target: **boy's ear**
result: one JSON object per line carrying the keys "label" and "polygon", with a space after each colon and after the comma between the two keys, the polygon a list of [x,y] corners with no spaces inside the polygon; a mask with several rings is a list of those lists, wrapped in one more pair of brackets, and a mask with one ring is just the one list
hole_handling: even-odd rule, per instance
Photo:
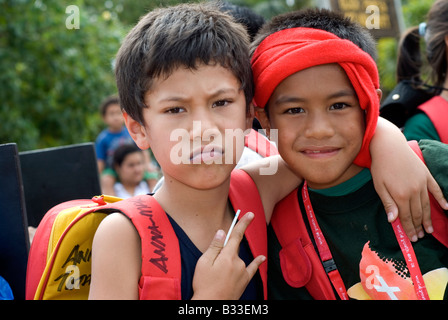
{"label": "boy's ear", "polygon": [[382,90],[380,89],[376,89],[377,94],[379,99],[379,101],[381,101],[382,95]]}
{"label": "boy's ear", "polygon": [[255,115],[259,121],[263,129],[265,129],[268,137],[270,136],[270,122],[268,117],[264,108],[255,107]]}
{"label": "boy's ear", "polygon": [[149,138],[145,126],[140,123],[134,119],[125,112],[123,110],[123,115],[127,129],[132,138],[139,148],[143,150],[148,149],[150,147],[148,139]]}

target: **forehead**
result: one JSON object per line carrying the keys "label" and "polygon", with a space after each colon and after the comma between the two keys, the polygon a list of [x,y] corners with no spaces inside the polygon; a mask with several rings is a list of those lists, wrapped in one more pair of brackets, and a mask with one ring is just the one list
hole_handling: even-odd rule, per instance
{"label": "forehead", "polygon": [[219,64],[208,65],[204,64],[199,64],[196,68],[192,69],[184,66],[177,67],[168,75],[158,77],[153,80],[150,88],[145,95],[145,99],[165,100],[177,95],[187,97],[201,93],[214,94],[220,91],[232,89],[239,91],[241,86],[240,82],[230,69],[224,67]]}
{"label": "forehead", "polygon": [[[322,93],[328,91],[346,89],[350,89],[354,92],[352,85],[347,75],[342,67],[337,64],[326,64],[312,67],[299,71],[288,77],[281,82],[274,91],[275,93],[281,90],[286,90],[299,91],[305,93],[309,93],[317,91]],[[310,89],[314,89],[311,92]]]}
{"label": "forehead", "polygon": [[143,153],[141,151],[137,150],[136,151],[130,152],[124,157],[124,161],[122,162],[128,162],[140,160],[143,158]]}
{"label": "forehead", "polygon": [[106,113],[110,112],[114,112],[121,111],[121,109],[120,105],[115,103],[112,103],[107,106],[105,111]]}

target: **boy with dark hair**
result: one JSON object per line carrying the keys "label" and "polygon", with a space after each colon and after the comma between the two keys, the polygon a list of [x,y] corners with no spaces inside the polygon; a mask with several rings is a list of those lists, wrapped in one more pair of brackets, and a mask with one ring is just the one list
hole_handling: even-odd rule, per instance
{"label": "boy with dark hair", "polygon": [[[272,33],[290,28],[303,27],[319,29],[330,32],[343,39],[348,39],[375,59],[377,55],[375,41],[368,31],[360,25],[352,22],[349,18],[338,13],[327,10],[305,9],[299,11],[283,14],[275,17],[261,29],[251,46],[251,56],[261,42]],[[431,228],[431,223],[428,198],[422,195],[422,204],[419,197],[412,197],[410,204],[407,197],[402,198],[400,194],[394,194],[393,192],[404,189],[395,187],[389,189],[392,194],[393,199],[399,201],[398,205],[403,226],[409,237],[415,241],[424,234],[422,224],[428,232]],[[375,163],[383,164],[400,160],[389,166],[395,170],[389,173],[404,179],[409,176],[409,181],[403,185],[411,189],[423,186],[425,191],[427,185],[430,191],[443,206],[445,200],[432,177],[429,177],[428,184],[424,181],[419,181],[406,174],[410,167],[401,166],[400,162],[407,157],[388,157],[388,161],[374,161],[372,168],[373,173],[378,170],[379,174],[373,174],[374,182],[377,175],[381,175],[384,169],[376,167]],[[389,123],[383,119],[379,117],[377,135],[381,132],[387,133],[383,138],[373,139],[373,142],[392,141],[403,139],[402,135],[395,136],[398,132],[395,127],[391,128]],[[393,221],[398,215],[397,208],[387,208],[387,204],[395,201],[387,201],[383,195],[386,191],[381,188],[382,182],[374,184],[384,203],[389,217],[389,221]],[[265,109],[259,115],[269,117],[268,106],[257,106]],[[407,147],[406,150],[402,150],[403,154],[408,154],[407,158],[415,156]],[[364,161],[363,166],[370,166],[369,161]],[[369,154],[365,152],[364,158],[368,160]],[[264,78],[271,79],[268,75],[262,74]],[[390,150],[397,151],[399,149],[391,148]],[[412,209],[412,220],[409,213]],[[281,66],[282,72],[287,71]],[[404,171],[398,172],[401,168]],[[262,92],[258,90],[258,95]],[[269,131],[269,127],[264,128]],[[391,139],[387,139],[389,134]],[[396,144],[396,148],[401,147]]]}
{"label": "boy with dark hair", "polygon": [[[167,242],[178,241],[181,260],[181,281],[179,285],[182,299],[257,299],[266,297],[266,263],[257,269],[264,261],[267,248],[264,211],[241,212],[240,218],[224,248],[225,230],[229,230],[238,207],[231,197],[236,193],[245,194],[246,190],[231,188],[236,182],[248,186],[242,172],[232,172],[244,148],[244,131],[252,125],[251,103],[253,95],[253,81],[250,66],[248,37],[243,27],[209,3],[157,9],[145,15],[126,37],[117,55],[116,64],[117,85],[127,127],[133,139],[141,149],[151,148],[162,169],[166,181],[153,197],[167,214],[177,239],[163,239]],[[91,289],[89,299],[134,299],[146,296],[146,282],[140,278],[143,262],[139,236],[131,222],[120,213],[113,213],[104,219],[96,232],[93,245]],[[266,189],[262,204],[258,194],[251,194],[252,202],[267,212],[299,182],[295,176],[289,184],[285,179],[283,185],[274,187],[266,183],[257,187]],[[250,239],[245,231],[250,222],[263,221],[252,225],[249,231],[257,236]],[[166,291],[162,281],[153,296]],[[282,170],[279,166],[280,179]]]}
{"label": "boy with dark hair", "polygon": [[[448,260],[446,211],[434,210],[432,214],[441,224],[434,224],[434,234],[427,235],[412,246],[404,235],[399,220],[389,224],[367,167],[370,162],[368,148],[377,123],[380,95],[378,73],[372,52],[366,53],[365,48],[371,48],[372,40],[353,23],[343,17],[325,10],[309,10],[278,16],[264,27],[255,43],[252,60],[256,93],[254,99],[255,105],[265,109],[258,114],[264,128],[278,129],[279,152],[295,174],[304,178],[305,183],[278,204],[273,214],[269,234],[269,281],[270,297],[280,299],[350,299],[448,299]],[[448,147],[426,141],[419,143],[427,165],[445,191],[448,184],[448,162],[437,159],[448,159]]]}
{"label": "boy with dark hair", "polygon": [[132,139],[127,130],[124,123],[118,96],[113,95],[105,98],[100,107],[100,112],[103,120],[107,127],[97,137],[95,145],[97,157],[99,174],[102,174],[105,168],[112,168],[112,161],[114,149],[123,144],[129,143],[133,143]]}

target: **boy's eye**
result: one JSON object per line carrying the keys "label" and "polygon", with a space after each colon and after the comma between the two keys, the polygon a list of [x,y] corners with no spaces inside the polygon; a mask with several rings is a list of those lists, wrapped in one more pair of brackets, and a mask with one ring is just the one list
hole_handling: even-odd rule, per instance
{"label": "boy's eye", "polygon": [[221,107],[225,106],[231,102],[228,100],[219,100],[213,103],[213,107]]}
{"label": "boy's eye", "polygon": [[287,109],[284,113],[290,114],[294,114],[303,113],[304,111],[304,109],[299,107],[294,107],[296,108],[291,108]]}
{"label": "boy's eye", "polygon": [[164,112],[169,113],[175,114],[180,113],[185,111],[184,108],[180,107],[172,107],[174,108],[170,108]]}
{"label": "boy's eye", "polygon": [[349,106],[348,104],[344,103],[340,102],[342,103],[336,103],[330,106],[330,110],[338,110],[343,109]]}

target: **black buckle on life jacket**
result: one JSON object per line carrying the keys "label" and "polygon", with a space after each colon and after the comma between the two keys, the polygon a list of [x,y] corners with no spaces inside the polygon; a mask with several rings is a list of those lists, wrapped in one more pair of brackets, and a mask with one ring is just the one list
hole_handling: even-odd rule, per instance
{"label": "black buckle on life jacket", "polygon": [[328,259],[330,260],[323,261],[323,266],[327,274],[337,269],[337,267],[334,260],[332,259]]}

